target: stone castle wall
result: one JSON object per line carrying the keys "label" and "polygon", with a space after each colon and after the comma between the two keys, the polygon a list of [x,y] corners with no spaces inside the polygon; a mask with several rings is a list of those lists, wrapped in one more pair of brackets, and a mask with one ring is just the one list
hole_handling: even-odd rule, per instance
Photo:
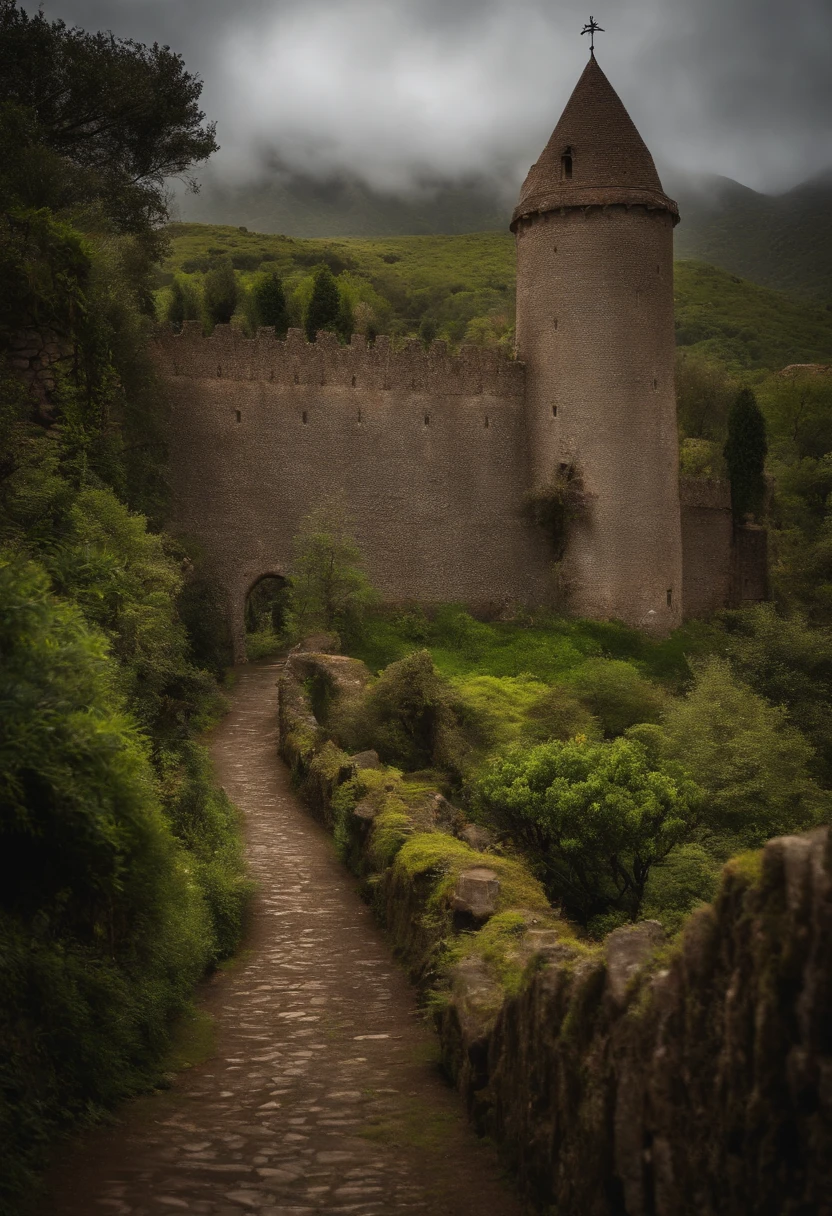
{"label": "stone castle wall", "polygon": [[160,330],[155,345],[171,403],[170,461],[174,528],[197,541],[209,573],[224,588],[238,657],[243,657],[243,617],[246,594],[261,576],[287,572],[293,537],[305,515],[332,496],[342,498],[372,581],[387,602],[418,600],[424,602],[459,601],[476,608],[496,608],[508,601],[550,603],[554,594],[551,555],[544,538],[524,514],[527,472],[523,366],[484,348],[469,348],[452,358],[441,342],[426,350],[416,341],[396,351],[381,337],[371,348],[360,337],[344,348],[329,334],[312,345],[296,330],[282,343],[266,330],[250,341],[230,327],[218,326],[209,338],[191,324],[179,335]]}

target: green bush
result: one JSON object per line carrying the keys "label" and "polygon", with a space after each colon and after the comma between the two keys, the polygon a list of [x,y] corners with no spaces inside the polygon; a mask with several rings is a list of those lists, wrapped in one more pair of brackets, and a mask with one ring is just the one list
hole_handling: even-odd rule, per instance
{"label": "green bush", "polygon": [[315,632],[337,632],[347,647],[353,645],[361,638],[366,610],[376,598],[361,565],[361,553],[347,528],[343,513],[337,503],[329,503],[312,512],[304,521],[293,543],[294,552],[290,570],[285,619],[287,636],[296,640]]}
{"label": "green bush", "polygon": [[211,928],[200,887],[163,814],[146,745],[126,714],[117,690],[118,672],[100,632],[88,628],[78,608],[53,598],[45,572],[32,563],[4,556],[0,562],[0,705],[0,1045],[0,1186],[9,1194],[25,1186],[27,1170],[55,1125],[105,1104],[145,1083],[165,1041],[170,1017],[184,1003],[212,953]]}
{"label": "green bush", "polygon": [[427,651],[419,651],[388,667],[378,680],[344,716],[339,725],[339,732],[346,745],[354,749],[369,747],[375,748],[385,762],[409,771],[433,768],[459,776],[471,747],[463,732],[463,724],[470,714],[458,693],[436,670]]}
{"label": "green bush", "polygon": [[629,727],[640,722],[658,722],[668,700],[663,690],[644,677],[633,664],[623,661],[598,658],[588,660],[568,674],[567,683],[587,708],[600,722],[606,736],[611,737],[620,735]]}
{"label": "green bush", "polygon": [[492,761],[473,788],[474,806],[481,819],[523,850],[542,882],[550,899],[585,926],[616,913],[633,920],[640,915],[650,871],[678,845],[692,837],[698,823],[699,791],[679,767],[651,760],[648,751],[637,742],[621,739],[610,742],[553,742],[530,748],[519,747]]}
{"label": "green bush", "polygon": [[647,742],[646,732],[653,730],[657,751],[682,762],[705,793],[701,821],[716,840],[724,840],[723,855],[760,845],[773,836],[804,830],[829,815],[829,797],[810,776],[812,749],[805,737],[790,724],[785,710],[771,704],[734,676],[726,662],[714,659],[701,664],[689,695],[669,706],[663,728],[636,728],[642,742]]}
{"label": "green bush", "polygon": [[210,325],[230,323],[237,306],[239,295],[237,280],[230,258],[219,259],[218,264],[206,274],[203,285],[204,308]]}
{"label": "green bush", "polygon": [[782,706],[788,713],[789,721],[803,733],[815,749],[816,757],[812,767],[825,786],[832,784],[832,632],[824,628],[810,628],[800,615],[783,616],[769,603],[725,614],[722,619],[726,634],[723,650],[737,674],[773,705]]}

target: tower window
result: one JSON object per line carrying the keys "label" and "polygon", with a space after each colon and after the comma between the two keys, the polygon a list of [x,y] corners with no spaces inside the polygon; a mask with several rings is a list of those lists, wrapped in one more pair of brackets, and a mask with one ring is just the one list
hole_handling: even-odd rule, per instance
{"label": "tower window", "polygon": [[235,411],[236,417],[236,422],[239,423],[241,422],[241,410],[237,410]]}
{"label": "tower window", "polygon": [[556,317],[553,322],[554,329],[557,330],[558,328],[558,320]]}
{"label": "tower window", "polygon": [[358,409],[357,420],[360,425],[362,422],[362,412],[361,408]]}
{"label": "tower window", "polygon": [[666,597],[667,595],[667,607],[670,608],[672,607],[672,588],[667,590]]}
{"label": "tower window", "polygon": [[571,181],[573,176],[573,157],[571,147],[567,147],[564,152],[561,158],[561,174],[562,180]]}
{"label": "tower window", "polygon": [[658,386],[658,381],[656,377],[654,377],[653,380],[653,390],[657,392]]}
{"label": "tower window", "polygon": [[553,405],[552,408],[552,415],[553,417],[557,417],[558,413],[558,409],[557,405]]}
{"label": "tower window", "polygon": [[352,387],[356,387],[356,377],[354,374],[351,379],[351,383]]}
{"label": "tower window", "polygon": [[307,411],[303,411],[302,414],[302,421],[305,426],[308,422],[308,418]]}
{"label": "tower window", "polygon": [[430,417],[427,413],[424,417],[424,424],[427,428],[430,424]]}
{"label": "tower window", "polygon": [[487,430],[490,426],[490,423],[489,416],[485,415],[484,425]]}

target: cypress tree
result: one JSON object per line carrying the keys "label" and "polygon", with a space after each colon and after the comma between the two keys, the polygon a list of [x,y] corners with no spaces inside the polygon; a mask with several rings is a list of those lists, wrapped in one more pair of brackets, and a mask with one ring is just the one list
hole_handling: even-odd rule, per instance
{"label": "cypress tree", "polygon": [[264,326],[273,326],[277,337],[285,339],[289,320],[285,293],[282,281],[278,274],[273,271],[257,280],[254,289],[255,306],[258,324]]}
{"label": "cypress tree", "polygon": [[742,389],[737,395],[729,411],[727,423],[728,433],[723,451],[728,470],[731,487],[732,509],[735,521],[742,522],[746,515],[758,516],[762,509],[765,493],[764,465],[767,452],[766,424],[754,394],[750,389]]}
{"label": "cypress tree", "polygon": [[337,332],[341,307],[341,299],[336,280],[328,266],[322,264],[315,273],[313,290],[306,316],[305,328],[308,341],[314,341],[318,331],[325,330]]}
{"label": "cypress tree", "polygon": [[237,281],[230,259],[224,258],[206,275],[204,283],[204,295],[206,311],[212,324],[226,324],[230,322],[237,305],[238,295]]}

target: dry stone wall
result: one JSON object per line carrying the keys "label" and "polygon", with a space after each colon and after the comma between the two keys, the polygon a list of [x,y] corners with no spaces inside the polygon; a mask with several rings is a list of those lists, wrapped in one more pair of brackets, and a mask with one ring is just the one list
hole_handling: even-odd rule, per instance
{"label": "dry stone wall", "polygon": [[248,590],[262,575],[286,573],[294,534],[309,511],[330,497],[342,498],[373,582],[387,601],[462,601],[474,607],[498,607],[508,601],[544,603],[552,599],[553,577],[547,543],[523,512],[527,482],[524,417],[524,368],[491,350],[469,347],[453,358],[439,341],[427,351],[416,341],[397,351],[382,337],[371,347],[361,338],[342,348],[331,334],[310,345],[297,330],[283,343],[266,330],[250,341],[230,327],[218,326],[208,339],[191,324],[179,336],[162,329],[155,347],[168,384],[172,411],[170,454],[175,529],[194,537],[227,596],[238,656],[242,658],[244,601]]}
{"label": "dry stone wall", "polygon": [[[436,813],[436,797],[411,806],[401,776],[376,764],[367,779],[367,755],[350,757],[336,748],[319,727],[301,682],[312,666],[326,676],[332,660],[308,656],[281,681],[281,749],[306,795],[330,825],[413,977],[430,991],[445,1062],[479,1128],[499,1142],[527,1197],[540,1211],[596,1216],[832,1216],[832,833],[829,828],[771,841],[762,852],[742,857],[727,865],[716,901],[691,915],[678,942],[667,943],[655,921],[615,930],[600,947],[582,943],[558,916],[534,900],[534,881],[524,884],[519,863],[474,850],[442,828],[465,835],[453,817]],[[478,875],[491,894],[475,923],[457,923],[454,910]]]}

